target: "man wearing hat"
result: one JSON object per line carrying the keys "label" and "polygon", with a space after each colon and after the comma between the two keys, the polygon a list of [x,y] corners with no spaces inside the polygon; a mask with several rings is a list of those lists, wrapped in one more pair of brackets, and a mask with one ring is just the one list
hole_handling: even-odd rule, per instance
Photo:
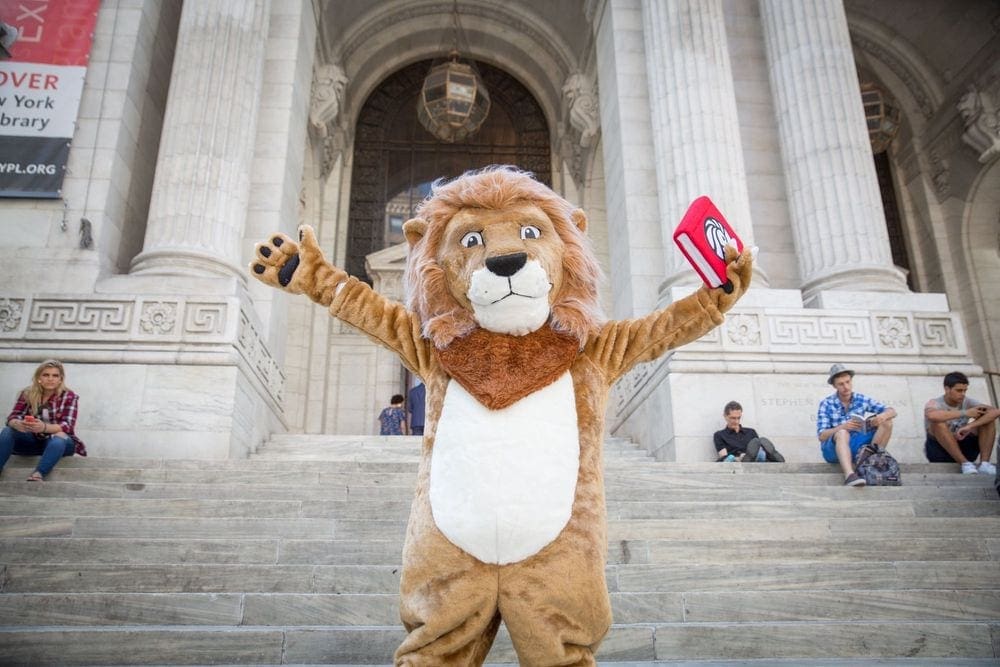
{"label": "man wearing hat", "polygon": [[836,389],[835,393],[823,399],[819,404],[817,416],[817,435],[821,445],[822,455],[827,462],[840,464],[845,476],[845,486],[865,486],[865,480],[854,471],[854,459],[860,449],[869,442],[886,448],[892,431],[892,420],[896,415],[896,411],[869,397],[853,391],[853,381],[854,371],[837,362],[829,370],[828,383]]}

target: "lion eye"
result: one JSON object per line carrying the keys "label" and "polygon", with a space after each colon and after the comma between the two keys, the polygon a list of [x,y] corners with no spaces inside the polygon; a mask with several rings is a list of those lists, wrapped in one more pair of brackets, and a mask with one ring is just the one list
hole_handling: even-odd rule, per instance
{"label": "lion eye", "polygon": [[521,227],[520,236],[522,240],[531,239],[538,239],[541,234],[540,230],[536,227],[528,225]]}
{"label": "lion eye", "polygon": [[470,248],[483,245],[483,238],[481,232],[468,232],[461,240],[461,245],[466,248]]}

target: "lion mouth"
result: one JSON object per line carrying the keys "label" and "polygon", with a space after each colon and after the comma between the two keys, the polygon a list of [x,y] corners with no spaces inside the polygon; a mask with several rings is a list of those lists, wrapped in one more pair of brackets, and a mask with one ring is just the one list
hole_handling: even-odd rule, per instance
{"label": "lion mouth", "polygon": [[[546,295],[544,294],[533,295],[529,294],[523,294],[516,291],[511,283],[511,281],[508,277],[508,293],[497,299],[488,302],[488,305],[492,305],[497,304],[511,297],[519,297],[529,299],[538,299]],[[548,283],[548,290],[550,291],[552,287],[552,283]]]}

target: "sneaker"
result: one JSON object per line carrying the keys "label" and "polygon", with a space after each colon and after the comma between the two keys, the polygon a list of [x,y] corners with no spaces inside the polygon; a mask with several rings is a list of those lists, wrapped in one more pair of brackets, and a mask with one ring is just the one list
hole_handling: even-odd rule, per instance
{"label": "sneaker", "polygon": [[971,462],[966,461],[961,464],[961,474],[973,474],[977,473],[977,469],[975,464]]}
{"label": "sneaker", "polygon": [[984,461],[979,464],[978,469],[978,473],[992,475],[996,475],[996,466],[988,461]]}
{"label": "sneaker", "polygon": [[844,485],[853,487],[860,486],[866,486],[866,480],[855,472],[845,478]]}

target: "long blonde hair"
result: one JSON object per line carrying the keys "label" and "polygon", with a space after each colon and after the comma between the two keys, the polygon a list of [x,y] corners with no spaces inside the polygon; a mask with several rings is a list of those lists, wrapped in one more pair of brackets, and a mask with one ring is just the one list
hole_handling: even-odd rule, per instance
{"label": "long blonde hair", "polygon": [[43,392],[40,382],[40,376],[45,369],[54,368],[59,371],[61,379],[60,384],[56,390],[55,395],[60,395],[69,389],[65,384],[65,372],[62,363],[57,360],[50,359],[44,361],[38,366],[34,372],[31,385],[23,390],[22,393],[28,403],[32,414],[37,414],[41,405],[43,397]]}

